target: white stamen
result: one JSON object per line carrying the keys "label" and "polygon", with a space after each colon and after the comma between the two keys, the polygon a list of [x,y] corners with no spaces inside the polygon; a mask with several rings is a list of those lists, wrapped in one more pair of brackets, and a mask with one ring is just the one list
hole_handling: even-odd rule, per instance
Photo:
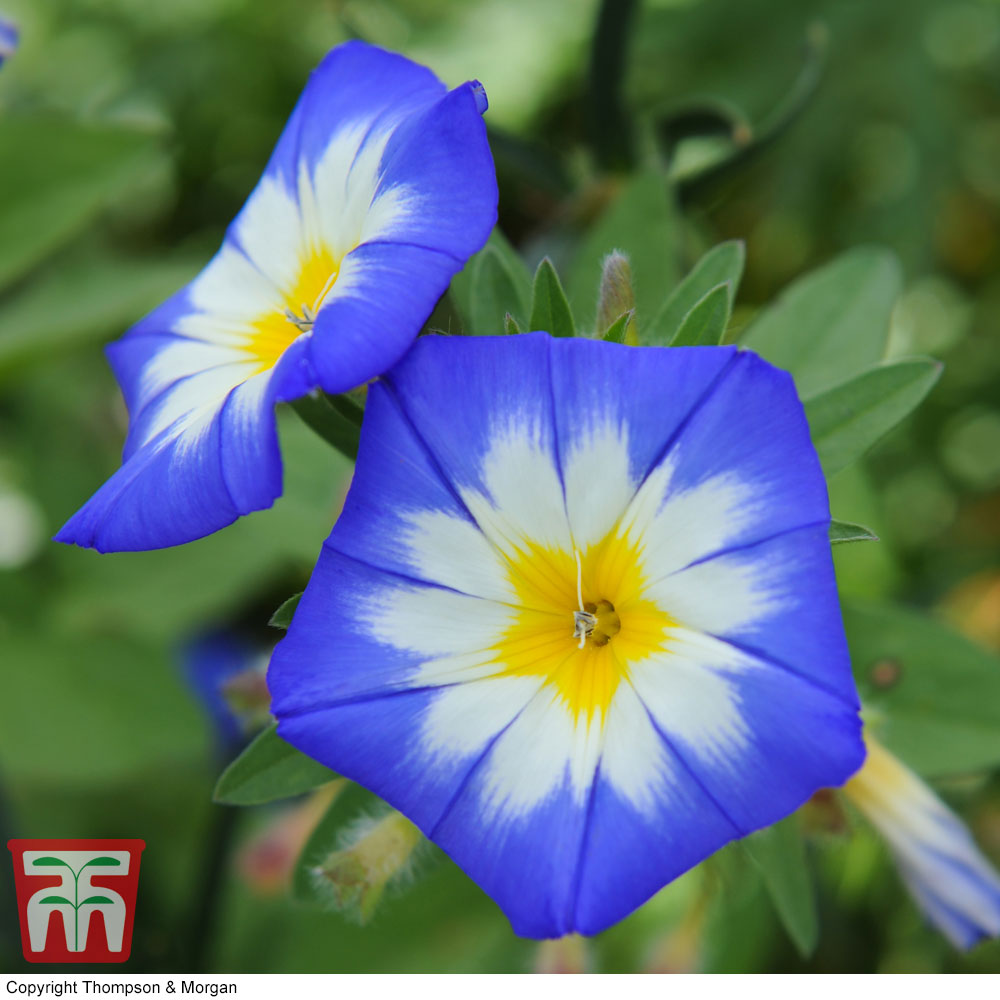
{"label": "white stamen", "polygon": [[312,309],[314,316],[318,312],[322,305],[325,298],[331,289],[337,277],[338,271],[333,271],[329,276],[319,294],[314,301]]}
{"label": "white stamen", "polygon": [[574,549],[577,571],[577,593],[579,610],[573,611],[574,623],[574,629],[573,636],[579,639],[578,649],[583,649],[587,638],[592,632],[597,623],[596,616],[584,610],[582,596],[582,566],[579,551]]}

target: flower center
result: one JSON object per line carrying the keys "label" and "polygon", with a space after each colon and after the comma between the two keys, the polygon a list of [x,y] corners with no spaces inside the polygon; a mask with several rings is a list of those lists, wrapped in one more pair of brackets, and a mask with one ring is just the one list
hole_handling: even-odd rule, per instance
{"label": "flower center", "polygon": [[245,349],[255,361],[257,373],[273,367],[284,352],[301,334],[311,332],[318,312],[335,284],[339,271],[339,263],[328,249],[320,248],[311,251],[300,259],[297,273],[281,291],[281,302],[253,322]]}
{"label": "flower center", "polygon": [[648,586],[640,551],[635,544],[613,531],[597,544],[578,552],[544,547],[524,542],[506,557],[509,582],[516,595],[516,614],[493,650],[500,674],[541,677],[577,720],[606,716],[619,684],[628,681],[630,665],[665,647],[673,619],[646,596]]}
{"label": "flower center", "polygon": [[573,611],[574,625],[573,635],[581,640],[581,645],[577,648],[583,648],[583,644],[588,640],[595,646],[600,647],[606,645],[621,629],[621,621],[612,603],[606,600],[584,603],[582,611]]}

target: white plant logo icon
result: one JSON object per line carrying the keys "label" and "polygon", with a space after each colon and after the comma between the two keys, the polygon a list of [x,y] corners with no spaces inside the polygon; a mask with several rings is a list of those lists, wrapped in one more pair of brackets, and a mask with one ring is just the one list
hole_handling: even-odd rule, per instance
{"label": "white plant logo icon", "polygon": [[109,952],[120,952],[122,948],[127,908],[121,895],[105,887],[92,885],[92,876],[128,875],[130,863],[129,851],[69,850],[63,851],[41,850],[26,850],[23,855],[24,872],[28,875],[58,875],[61,879],[60,885],[39,890],[30,897],[27,906],[28,933],[32,952],[42,952],[45,948],[50,919],[54,913],[61,912],[69,952],[80,952],[85,950],[92,914],[102,912]]}

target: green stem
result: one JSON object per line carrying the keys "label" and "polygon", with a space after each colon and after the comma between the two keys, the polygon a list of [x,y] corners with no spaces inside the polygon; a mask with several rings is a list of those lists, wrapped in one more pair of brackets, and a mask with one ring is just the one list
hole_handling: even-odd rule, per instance
{"label": "green stem", "polygon": [[591,54],[587,102],[590,140],[598,161],[605,168],[619,169],[631,166],[634,158],[631,122],[624,100],[624,83],[629,35],[636,5],[635,0],[602,0],[594,33]]}
{"label": "green stem", "polygon": [[352,401],[343,397],[331,397],[317,390],[295,401],[290,404],[300,418],[316,433],[343,454],[352,459],[356,459],[360,435],[360,427],[363,410]]}

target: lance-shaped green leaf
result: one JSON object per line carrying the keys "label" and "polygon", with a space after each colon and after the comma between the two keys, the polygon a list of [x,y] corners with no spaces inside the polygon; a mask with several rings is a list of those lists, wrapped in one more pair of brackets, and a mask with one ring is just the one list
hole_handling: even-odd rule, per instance
{"label": "lance-shaped green leaf", "polygon": [[601,338],[606,342],[619,343],[625,343],[629,330],[629,326],[634,323],[634,311],[630,310],[622,315],[610,325]]}
{"label": "lance-shaped green leaf", "polygon": [[35,866],[43,866],[41,867],[55,866],[70,867],[66,862],[58,858],[50,856],[46,856],[34,860],[32,864]]}
{"label": "lance-shaped green leaf", "polygon": [[56,895],[50,895],[52,896],[47,896],[41,899],[40,903],[59,904],[65,904],[71,906],[75,906],[71,901],[64,897]]}
{"label": "lance-shaped green leaf", "polygon": [[450,287],[450,294],[462,319],[466,333],[481,336],[494,336],[504,332],[504,317],[509,312],[522,330],[527,320],[531,303],[532,279],[527,267],[499,230],[495,228],[484,248],[471,258],[464,269],[455,276]]}
{"label": "lance-shaped green leaf", "polygon": [[471,309],[466,326],[466,333],[477,336],[497,336],[505,330],[505,315],[522,315],[523,306],[518,300],[517,289],[515,279],[502,257],[493,248],[486,248],[473,264]]}
{"label": "lance-shaped green leaf", "polygon": [[941,363],[925,358],[914,358],[878,366],[805,402],[805,411],[809,421],[812,438],[825,472],[829,476],[852,463],[913,410],[923,399],[937,380],[942,368]]}
{"label": "lance-shaped green leaf", "polygon": [[716,287],[728,283],[730,292],[728,306],[730,312],[742,276],[745,260],[745,249],[742,241],[730,241],[720,244],[707,252],[670,294],[651,322],[645,327],[643,342],[651,344],[672,344],[685,319],[699,302]]}
{"label": "lance-shaped green leaf", "polygon": [[352,402],[329,396],[316,389],[312,393],[295,400],[290,404],[301,419],[315,432],[337,450],[349,458],[356,459],[360,436],[360,409]]}
{"label": "lance-shaped green leaf", "polygon": [[281,629],[287,629],[290,625],[297,607],[302,596],[302,592],[296,594],[284,601],[272,615],[268,622],[269,626]]}
{"label": "lance-shaped green leaf", "polygon": [[672,194],[664,174],[656,170],[650,170],[630,177],[584,238],[573,260],[567,282],[568,299],[582,329],[595,330],[598,292],[604,258],[616,249],[629,256],[636,302],[636,318],[641,338],[644,326],[656,313],[668,290],[673,287],[678,277],[676,265],[678,228]]}
{"label": "lance-shaped green leaf", "polygon": [[278,736],[275,723],[256,737],[225,770],[219,779],[214,792],[214,801],[232,805],[256,805],[301,794],[336,778],[336,774],[297,750]]}
{"label": "lance-shaped green leaf", "polygon": [[121,867],[121,862],[113,857],[101,856],[85,863],[84,868],[95,866],[102,867]]}
{"label": "lance-shaped green leaf", "polygon": [[1000,766],[1000,658],[929,615],[900,607],[846,604],[844,619],[856,679],[868,722],[882,742],[918,772],[932,776],[978,772]]}
{"label": "lance-shaped green leaf", "polygon": [[895,256],[888,250],[866,247],[849,251],[822,268],[798,280],[755,319],[741,343],[794,375],[801,398],[807,399],[871,367],[883,358],[892,310],[901,289],[901,271]]}
{"label": "lance-shaped green leaf", "polygon": [[66,119],[37,117],[21,118],[5,115],[0,121],[0,190],[5,194],[0,221],[0,288],[17,278],[82,229],[134,177],[148,169],[155,156],[156,139],[146,133],[126,129],[93,126]]}
{"label": "lance-shaped green leaf", "polygon": [[571,337],[575,335],[576,328],[570,306],[554,267],[548,258],[544,258],[537,268],[534,280],[531,312],[528,329],[546,331],[556,337]]}
{"label": "lance-shaped green leaf", "polygon": [[696,303],[684,318],[679,328],[670,342],[670,346],[716,346],[722,341],[730,316],[732,296],[731,288],[728,282],[715,287]]}
{"label": "lance-shaped green leaf", "polygon": [[100,895],[95,895],[89,897],[82,901],[81,906],[89,904],[93,905],[112,904],[113,902],[109,897]]}
{"label": "lance-shaped green leaf", "polygon": [[878,536],[868,528],[854,523],[837,520],[832,520],[829,529],[830,544],[839,544],[862,541],[879,541]]}
{"label": "lance-shaped green leaf", "polygon": [[807,862],[804,842],[795,817],[791,816],[770,827],[751,834],[741,842],[763,877],[764,883],[784,927],[801,954],[806,957],[814,951],[818,935],[818,920],[814,886]]}

